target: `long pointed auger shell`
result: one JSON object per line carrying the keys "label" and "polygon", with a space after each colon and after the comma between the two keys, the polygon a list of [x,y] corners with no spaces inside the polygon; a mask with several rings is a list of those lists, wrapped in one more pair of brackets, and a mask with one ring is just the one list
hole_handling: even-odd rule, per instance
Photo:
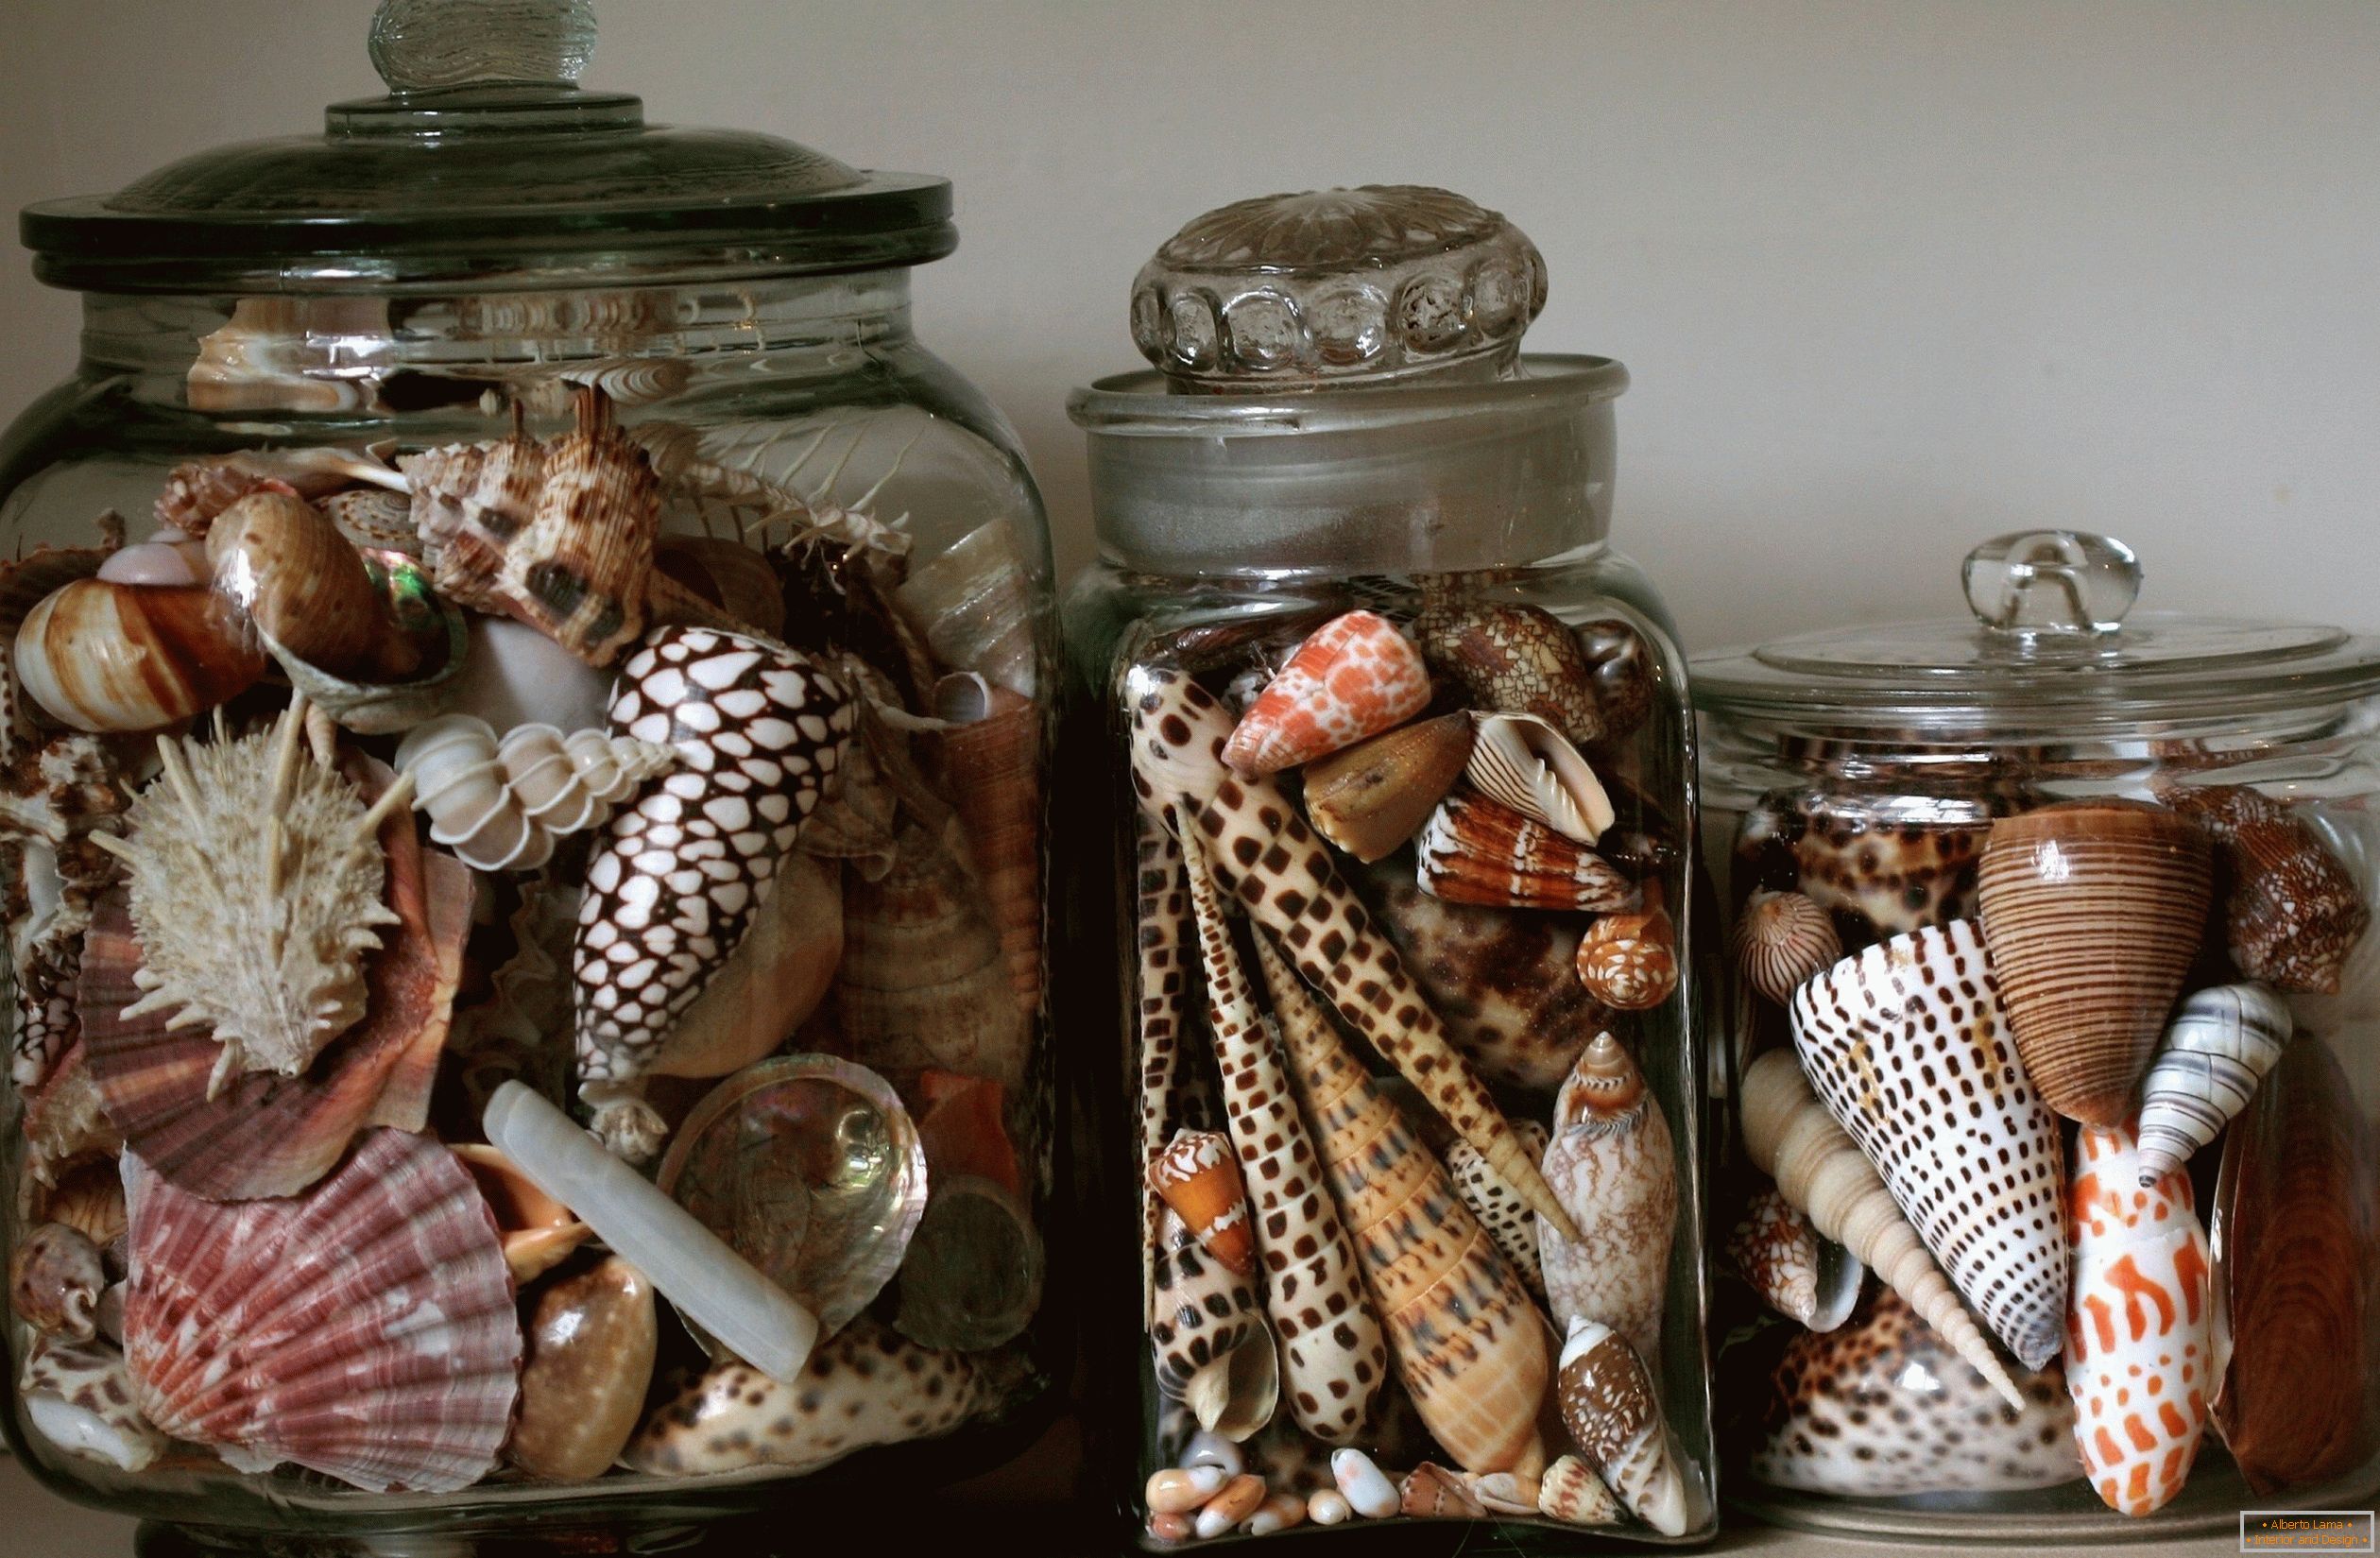
{"label": "long pointed auger shell", "polygon": [[1582,1317],[1610,1326],[1643,1356],[1658,1356],[1667,1279],[1679,1200],[1671,1132],[1632,1055],[1607,1032],[1588,1044],[1556,1098],[1551,1137],[1543,1159],[1543,1170],[1580,1230],[1574,1239],[1540,1224],[1537,1248],[1552,1313],[1559,1327]]}
{"label": "long pointed auger shell", "polygon": [[[1173,1100],[1185,996],[1185,973],[1182,954],[1183,926],[1187,914],[1181,845],[1172,832],[1145,813],[1136,812],[1134,882],[1136,958],[1134,1005],[1137,1038],[1139,1153],[1136,1162],[1144,1168],[1156,1159],[1171,1139],[1173,1127]],[[1165,1203],[1144,1180],[1138,1189],[1142,1210],[1142,1297],[1144,1310],[1154,1296],[1155,1266]]]}
{"label": "long pointed auger shell", "polygon": [[1300,973],[1332,1000],[1338,1010],[1550,1224],[1571,1233],[1570,1219],[1524,1152],[1498,1107],[1446,1032],[1393,948],[1332,865],[1329,848],[1315,836],[1276,784],[1269,779],[1240,780],[1226,770],[1220,755],[1231,730],[1230,719],[1213,697],[1178,672],[1142,669],[1132,676],[1134,779],[1144,807],[1190,817],[1224,885],[1234,892],[1256,922],[1276,934]]}
{"label": "long pointed auger shell", "polygon": [[1263,932],[1256,936],[1259,968],[1277,1019],[1295,1086],[1408,1394],[1431,1436],[1467,1471],[1541,1471],[1546,1455],[1537,1424],[1551,1370],[1547,1326],[1519,1279],[1395,1105],[1350,1053]]}
{"label": "long pointed auger shell", "polygon": [[1897,1205],[1872,1163],[1813,1094],[1793,1053],[1778,1048],[1755,1058],[1741,1078],[1739,1109],[1747,1157],[1756,1169],[1772,1175],[1782,1197],[1804,1212],[1820,1234],[1838,1242],[1871,1268],[2015,1410],[2024,1411],[2025,1397]]}
{"label": "long pointed auger shell", "polygon": [[1889,1190],[1961,1293],[2023,1363],[2037,1369],[2058,1351],[2066,1302],[2065,1222],[2060,1133],[2016,1057],[1983,944],[1973,921],[1959,920],[1874,945],[1799,987],[1791,1003],[1792,1026],[1803,1067],[1826,1106],[1879,1171]]}
{"label": "long pointed auger shell", "polygon": [[2168,1028],[2144,1079],[2138,1128],[2141,1184],[2145,1189],[2183,1165],[2248,1104],[2263,1077],[2271,1070],[2295,1030],[2288,1005],[2265,985],[2251,983],[2204,988],[2187,997]]}
{"label": "long pointed auger shell", "polygon": [[1193,850],[1186,861],[1205,978],[1207,1011],[1222,1078],[1226,1117],[1251,1198],[1258,1250],[1262,1263],[1267,1310],[1279,1340],[1289,1406],[1300,1428],[1327,1444],[1348,1444],[1363,1427],[1388,1369],[1379,1324],[1368,1307],[1354,1250],[1319,1166],[1284,1068],[1232,945],[1231,931],[1203,857]]}

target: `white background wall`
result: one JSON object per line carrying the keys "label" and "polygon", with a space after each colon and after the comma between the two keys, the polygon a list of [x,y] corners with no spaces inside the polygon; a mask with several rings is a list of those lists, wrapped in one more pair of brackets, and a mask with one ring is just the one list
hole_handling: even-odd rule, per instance
{"label": "white background wall", "polygon": [[[1698,648],[1810,625],[1959,609],[1955,565],[1974,539],[2050,522],[2115,532],[2145,554],[2150,605],[2380,625],[2380,5],[2349,0],[1906,4],[1125,0],[992,4],[937,0],[606,0],[592,83],[642,92],[656,119],[757,126],[874,166],[943,171],[957,180],[963,248],[920,278],[920,330],[1020,426],[1056,517],[1062,564],[1089,555],[1079,443],[1061,408],[1070,385],[1137,365],[1123,323],[1127,282],[1153,247],[1190,214],[1245,194],[1376,180],[1442,182],[1510,214],[1545,251],[1554,283],[1532,345],[1619,356],[1636,380],[1621,409],[1618,542],[1653,570]],[[0,0],[0,205],[114,186],[176,155],[223,140],[314,128],[323,101],[377,90],[363,49],[368,0]],[[0,410],[13,411],[70,365],[73,306],[0,265]]]}

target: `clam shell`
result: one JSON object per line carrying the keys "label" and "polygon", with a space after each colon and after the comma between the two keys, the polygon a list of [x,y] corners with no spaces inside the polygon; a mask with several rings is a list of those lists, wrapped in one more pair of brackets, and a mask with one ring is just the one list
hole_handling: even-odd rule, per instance
{"label": "clam shell", "polygon": [[14,638],[13,669],[18,685],[48,716],[74,728],[91,732],[154,730],[198,715],[245,691],[261,677],[266,663],[224,599],[207,587],[142,587],[82,577],[47,595],[26,614]]}
{"label": "clam shell", "polygon": [[1844,947],[1829,915],[1811,898],[1800,892],[1759,891],[1752,893],[1738,914],[1730,935],[1733,951],[1748,984],[1771,1001],[1786,1005],[1801,984],[1824,972],[1843,957]]}
{"label": "clam shell", "polygon": [[2246,787],[2160,785],[2160,797],[2204,827],[2214,838],[2224,868],[2223,933],[2231,957],[2243,975],[2291,992],[2337,994],[2344,963],[2370,924],[2371,912],[2353,877],[2307,823],[2285,803]]}
{"label": "clam shell", "polygon": [[130,1240],[130,1280],[125,1306],[126,1356],[137,1407],[165,1434],[214,1447],[237,1468],[257,1473],[288,1461],[370,1491],[454,1492],[492,1471],[511,1421],[522,1342],[496,1225],[466,1171],[444,1147],[400,1130],[368,1132],[344,1166],[297,1198],[215,1204],[174,1189],[131,1154],[124,1161]]}
{"label": "clam shell", "polygon": [[1244,776],[1269,775],[1322,758],[1398,725],[1421,712],[1430,701],[1430,679],[1418,650],[1385,619],[1366,610],[1337,616],[1307,639],[1240,719],[1222,753],[1225,763]]}
{"label": "clam shell", "polygon": [[1869,948],[1798,988],[1791,1006],[1795,1041],[1805,1070],[1828,1109],[1877,1169],[1895,1201],[1961,1293],[2027,1367],[2039,1367],[2058,1352],[2066,1305],[2066,1246],[2061,1143],[2054,1119],[2033,1092],[2008,1033],[1982,939],[1971,922],[1956,921]]}
{"label": "clam shell", "polygon": [[550,1481],[585,1481],[600,1476],[619,1458],[639,1422],[651,1379],[659,1334],[652,1287],[633,1266],[614,1255],[581,1273],[550,1284],[539,1295],[527,1327],[518,1420],[505,1448],[505,1461],[532,1477]]}
{"label": "clam shell", "polygon": [[1542,1170],[1577,1228],[1574,1237],[1541,1223],[1537,1230],[1538,1255],[1552,1314],[1559,1326],[1582,1317],[1610,1326],[1645,1356],[1657,1356],[1664,1319],[1664,1297],[1679,1204],[1674,1148],[1666,1120],[1632,1056],[1608,1032],[1589,1043],[1557,1097]]}
{"label": "clam shell", "polygon": [[1635,908],[1640,899],[1638,889],[1592,850],[1481,795],[1458,791],[1440,804],[1418,840],[1418,882],[1424,891],[1448,901],[1487,907],[1615,912]]}
{"label": "clam shell", "polygon": [[1462,775],[1474,745],[1471,716],[1461,711],[1388,730],[1313,762],[1303,772],[1303,794],[1309,818],[1315,830],[1334,846],[1367,864],[1381,860],[1410,840]]}
{"label": "clam shell", "polygon": [[1482,714],[1475,716],[1477,739],[1464,770],[1471,785],[1491,799],[1578,843],[1593,845],[1616,819],[1613,805],[1590,764],[1550,720],[1532,714]]}
{"label": "clam shell", "polygon": [[1666,910],[1655,906],[1648,912],[1613,914],[1599,918],[1584,933],[1576,959],[1577,977],[1593,1000],[1617,1011],[1643,1011],[1661,1005],[1674,992],[1679,979],[1674,928]]}
{"label": "clam shell", "polygon": [[2264,986],[2253,983],[2203,988],[2188,996],[2167,1029],[2144,1080],[2138,1136],[2143,1189],[2182,1167],[2248,1104],[2260,1081],[2279,1058],[2295,1028],[2287,1004]]}
{"label": "clam shell", "polygon": [[1687,1486],[1669,1441],[1657,1394],[1644,1362],[1634,1348],[1611,1327],[1583,1317],[1571,1321],[1560,1361],[1556,1395],[1562,1418],[1586,1462],[1592,1464],[1628,1510],[1659,1532],[1671,1536],[1683,1535],[1691,1520]]}
{"label": "clam shell", "polygon": [[916,565],[893,594],[894,602],[945,667],[978,672],[1025,699],[1035,696],[1038,680],[1038,653],[1031,580],[1015,525],[1004,518],[992,520],[967,535],[940,556]]}
{"label": "clam shell", "polygon": [[2051,1109],[2084,1123],[2113,1127],[2129,1118],[2134,1090],[2199,947],[2211,893],[2209,850],[2203,834],[2174,812],[2138,802],[2085,801],[2046,807],[1995,823],[1978,873],[1982,929],[2025,1071]]}

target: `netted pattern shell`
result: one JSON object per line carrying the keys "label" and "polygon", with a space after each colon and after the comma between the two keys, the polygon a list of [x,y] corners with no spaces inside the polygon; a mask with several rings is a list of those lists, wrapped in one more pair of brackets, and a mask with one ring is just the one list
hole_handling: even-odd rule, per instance
{"label": "netted pattern shell", "polygon": [[1430,694],[1429,676],[1417,651],[1390,623],[1371,611],[1354,611],[1332,620],[1309,638],[1242,715],[1224,751],[1224,761],[1244,775],[1270,774],[1324,757],[1394,727],[1427,708]]}

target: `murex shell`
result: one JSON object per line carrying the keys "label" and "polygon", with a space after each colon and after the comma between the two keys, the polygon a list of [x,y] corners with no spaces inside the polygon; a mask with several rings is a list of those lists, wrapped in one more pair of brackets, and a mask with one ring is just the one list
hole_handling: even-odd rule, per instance
{"label": "murex shell", "polygon": [[2278,1060],[2295,1029],[2288,1006],[2267,987],[2252,983],[2204,988],[2187,997],[2167,1030],[2144,1080],[2138,1132],[2143,1188],[2183,1166],[2249,1104],[2260,1081]]}
{"label": "murex shell", "polygon": [[1578,1229],[1574,1239],[1541,1222],[1537,1252],[1556,1325],[1583,1318],[1610,1326],[1641,1353],[1656,1356],[1662,1330],[1665,1293],[1679,1197],[1672,1139],[1666,1120],[1632,1055],[1607,1032],[1589,1044],[1556,1098],[1552,1132],[1543,1158],[1543,1172]]}
{"label": "murex shell", "polygon": [[1417,650],[1394,625],[1373,612],[1358,610],[1334,618],[1307,639],[1240,719],[1223,751],[1224,762],[1244,776],[1269,775],[1322,758],[1395,727],[1421,712],[1430,701],[1430,678]]}
{"label": "murex shell", "polygon": [[2039,1367],[2058,1351],[2067,1296],[2062,1147],[2054,1119],[2034,1094],[2013,1050],[1980,936],[1971,921],[1955,921],[1871,947],[1798,988],[1791,1008],[1795,1040],[1806,1072],[1832,1114],[1878,1169],[1893,1198],[1967,1300],[2027,1367]]}

